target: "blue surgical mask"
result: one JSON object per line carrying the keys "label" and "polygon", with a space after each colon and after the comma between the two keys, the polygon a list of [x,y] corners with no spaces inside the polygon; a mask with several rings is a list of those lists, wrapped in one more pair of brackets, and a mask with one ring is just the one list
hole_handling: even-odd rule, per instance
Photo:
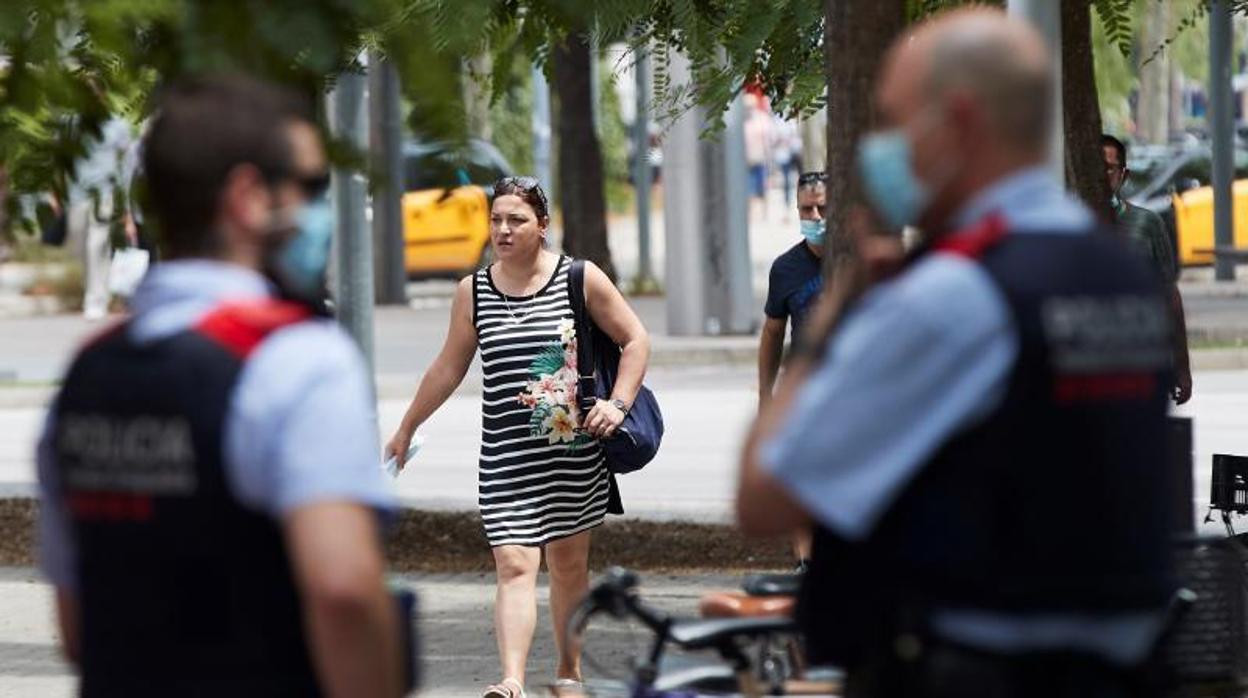
{"label": "blue surgical mask", "polygon": [[302,300],[314,300],[320,298],[325,290],[327,269],[334,228],[333,210],[327,198],[323,198],[304,204],[295,215],[296,233],[278,249],[273,260],[274,269],[284,290],[290,294]]}
{"label": "blue surgical mask", "polygon": [[867,198],[884,223],[893,228],[898,229],[915,223],[930,203],[931,190],[914,174],[911,155],[911,145],[904,131],[899,129],[867,135],[859,142],[857,163]]}
{"label": "blue surgical mask", "polygon": [[801,234],[809,244],[818,246],[823,245],[825,237],[826,225],[824,220],[801,220],[800,223]]}

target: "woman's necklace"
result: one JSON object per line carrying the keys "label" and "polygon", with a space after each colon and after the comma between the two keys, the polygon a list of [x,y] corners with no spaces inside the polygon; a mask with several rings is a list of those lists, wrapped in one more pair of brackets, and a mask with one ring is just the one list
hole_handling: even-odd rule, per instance
{"label": "woman's necklace", "polygon": [[[499,293],[503,300],[508,313],[516,324],[520,323],[532,314],[532,309],[520,316],[517,316],[510,305],[508,294],[504,293],[500,291]],[[520,296],[525,297],[529,296],[528,290],[529,286],[533,284],[532,278],[531,278],[522,289]]]}

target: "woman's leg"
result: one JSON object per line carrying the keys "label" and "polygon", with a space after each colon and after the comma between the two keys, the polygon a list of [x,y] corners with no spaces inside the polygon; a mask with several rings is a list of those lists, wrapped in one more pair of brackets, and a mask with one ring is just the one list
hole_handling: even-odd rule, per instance
{"label": "woman's leg", "polygon": [[590,541],[590,531],[586,531],[546,544],[547,565],[550,576],[550,606],[558,655],[557,678],[581,679],[579,648],[568,642],[565,633],[569,618],[577,605],[588,591],[588,560]]}
{"label": "woman's leg", "polygon": [[540,548],[515,545],[505,545],[493,548],[497,574],[497,587],[495,613],[495,628],[503,678],[512,677],[524,683],[526,664],[536,624],[536,579],[540,563]]}

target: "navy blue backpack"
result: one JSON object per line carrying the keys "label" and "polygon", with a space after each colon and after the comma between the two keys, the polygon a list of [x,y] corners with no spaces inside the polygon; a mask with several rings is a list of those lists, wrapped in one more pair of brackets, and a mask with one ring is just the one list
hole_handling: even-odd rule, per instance
{"label": "navy blue backpack", "polygon": [[[573,260],[569,272],[569,292],[576,323],[579,383],[578,388],[579,403],[583,413],[587,414],[597,399],[609,399],[615,382],[621,353],[619,348],[609,336],[594,324],[586,309],[584,293],[584,260]],[[657,453],[664,431],[664,423],[656,398],[650,390],[642,385],[624,421],[611,437],[601,442],[608,470],[614,474],[623,474],[639,470],[651,461]]]}

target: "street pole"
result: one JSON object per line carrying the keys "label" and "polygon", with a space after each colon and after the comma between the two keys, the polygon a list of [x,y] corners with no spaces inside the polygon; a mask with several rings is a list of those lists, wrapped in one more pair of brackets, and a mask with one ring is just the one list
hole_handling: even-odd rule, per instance
{"label": "street pole", "polygon": [[1061,25],[1062,0],[1008,0],[1008,10],[1009,14],[1030,22],[1044,38],[1050,51],[1052,76],[1054,76],[1052,101],[1052,126],[1050,142],[1049,167],[1059,181],[1065,181],[1065,164],[1064,137],[1062,92]]}
{"label": "street pole", "polygon": [[639,247],[639,265],[634,287],[639,292],[654,290],[657,284],[653,275],[651,245],[651,204],[652,174],[649,156],[649,101],[650,93],[648,47],[638,47],[634,68],[635,82],[635,112],[633,129],[634,174],[633,179],[636,189]]}
{"label": "street pole", "polygon": [[[1230,248],[1234,246],[1233,216],[1233,133],[1232,48],[1233,44],[1231,10],[1227,0],[1214,0],[1210,3],[1209,52],[1210,59],[1209,86],[1209,124],[1212,134],[1212,182],[1214,205],[1214,240],[1216,248]],[[1230,281],[1235,279],[1235,265],[1231,256],[1215,254],[1215,280]]]}
{"label": "street pole", "polygon": [[[663,175],[662,180],[666,258],[665,287],[668,333],[677,336],[701,335],[707,332],[705,312],[706,290],[702,281],[702,233],[701,206],[698,198],[704,186],[698,143],[701,127],[700,110],[691,107],[666,128],[663,143]],[[671,84],[688,84],[693,78],[689,61],[683,54],[673,54],[669,67]]]}
{"label": "street pole", "polygon": [[[743,126],[744,120],[743,101],[738,97],[726,115],[726,128],[716,139],[700,139],[707,113],[699,107],[688,108],[669,126],[664,143],[664,217],[666,236],[666,296],[669,334],[680,336],[739,334],[752,332],[755,326],[752,275],[748,246],[748,219]],[[677,53],[670,64],[672,84],[685,84],[693,78],[688,58]]]}
{"label": "street pole", "polygon": [[405,247],[403,234],[401,201],[404,191],[404,171],[402,153],[402,137],[398,74],[394,65],[371,52],[369,76],[370,141],[371,161],[379,180],[372,193],[372,227],[377,301],[382,304],[399,305],[406,303]]}
{"label": "street pole", "polygon": [[[365,227],[365,179],[359,174],[343,166],[333,170],[333,189],[336,218],[334,301],[337,319],[357,343],[368,365],[371,384],[373,361],[373,307],[374,299],[372,238]],[[357,73],[344,73],[338,79],[331,98],[331,128],[334,134],[362,151],[368,148],[368,136],[365,93],[366,77]]]}

